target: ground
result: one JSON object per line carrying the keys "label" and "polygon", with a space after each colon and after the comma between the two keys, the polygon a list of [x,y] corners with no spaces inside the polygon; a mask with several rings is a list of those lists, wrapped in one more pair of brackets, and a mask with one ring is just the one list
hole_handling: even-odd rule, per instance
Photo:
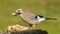
{"label": "ground", "polygon": [[51,17],[59,19],[57,20],[50,20],[44,21],[41,23],[37,25],[36,26],[34,29],[39,29],[48,31],[49,34],[60,34],[60,0],[0,0],[0,29],[4,30],[8,25],[18,24],[29,27],[29,25],[24,22],[19,16],[12,16],[11,13],[16,11],[16,9],[21,8],[29,11],[30,12],[34,13],[38,15],[42,15],[46,17]]}

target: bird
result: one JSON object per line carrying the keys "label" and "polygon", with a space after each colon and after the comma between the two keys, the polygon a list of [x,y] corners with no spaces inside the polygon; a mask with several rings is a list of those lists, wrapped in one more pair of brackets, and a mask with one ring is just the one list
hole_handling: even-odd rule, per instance
{"label": "bird", "polygon": [[15,16],[18,15],[22,18],[23,21],[30,25],[31,28],[34,28],[36,25],[37,24],[41,23],[42,21],[49,20],[57,20],[54,18],[47,18],[41,15],[39,15],[32,13],[20,8],[19,10],[18,8],[14,14]]}

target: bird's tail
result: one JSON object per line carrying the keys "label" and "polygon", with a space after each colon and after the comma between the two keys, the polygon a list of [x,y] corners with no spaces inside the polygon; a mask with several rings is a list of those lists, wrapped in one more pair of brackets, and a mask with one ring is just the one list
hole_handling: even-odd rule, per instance
{"label": "bird's tail", "polygon": [[55,18],[46,18],[46,20],[58,20]]}

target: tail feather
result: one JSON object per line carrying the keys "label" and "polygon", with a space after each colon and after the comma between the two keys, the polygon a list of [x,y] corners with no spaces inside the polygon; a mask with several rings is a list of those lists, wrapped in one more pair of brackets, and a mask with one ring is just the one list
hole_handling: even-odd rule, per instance
{"label": "tail feather", "polygon": [[58,20],[55,18],[46,18],[46,20]]}

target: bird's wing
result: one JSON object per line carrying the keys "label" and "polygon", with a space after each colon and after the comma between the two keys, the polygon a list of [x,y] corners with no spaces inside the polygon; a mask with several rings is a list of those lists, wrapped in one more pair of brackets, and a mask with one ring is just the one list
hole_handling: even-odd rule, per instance
{"label": "bird's wing", "polygon": [[31,20],[36,20],[35,16],[37,15],[32,13],[29,12],[29,13],[24,14],[27,15],[25,17]]}
{"label": "bird's wing", "polygon": [[36,24],[38,22],[37,19],[35,19],[36,14],[35,14],[28,12],[24,12],[22,15],[22,19],[28,23],[32,24]]}

